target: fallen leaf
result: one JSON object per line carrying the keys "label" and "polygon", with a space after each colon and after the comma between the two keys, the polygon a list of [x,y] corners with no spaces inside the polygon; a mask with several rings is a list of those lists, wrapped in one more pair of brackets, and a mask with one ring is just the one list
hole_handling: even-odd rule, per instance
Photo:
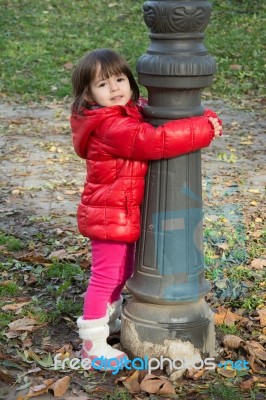
{"label": "fallen leaf", "polygon": [[58,380],[51,385],[50,389],[53,390],[54,397],[59,397],[63,396],[66,392],[68,388],[70,380],[70,377],[68,376],[64,376],[64,377]]}
{"label": "fallen leaf", "polygon": [[50,252],[49,259],[56,258],[60,260],[61,259],[67,258],[68,254],[65,249],[61,249],[56,251],[55,251],[51,253]]}
{"label": "fallen leaf", "polygon": [[19,119],[14,119],[10,120],[11,125],[12,124],[19,125],[23,124],[23,120]]}
{"label": "fallen leaf", "polygon": [[45,264],[50,263],[50,260],[49,260],[43,256],[37,253],[36,250],[33,250],[32,252],[24,254],[24,255],[18,257],[18,260],[23,261],[30,262],[34,264]]}
{"label": "fallen leaf", "polygon": [[55,380],[54,378],[53,378],[45,380],[42,384],[41,384],[31,387],[27,395],[26,395],[22,397],[19,397],[15,400],[27,400],[30,398],[38,396],[42,394],[47,393],[50,387]]}
{"label": "fallen leaf", "polygon": [[263,346],[259,343],[254,341],[247,341],[245,346],[244,347],[244,348],[247,352],[249,355],[254,356],[263,361],[266,361],[266,351],[265,351]]}
{"label": "fallen leaf", "polygon": [[11,194],[12,192],[12,195],[18,195],[22,194],[23,191],[22,188],[20,189],[16,189],[12,190]]}
{"label": "fallen leaf", "polygon": [[8,324],[9,328],[13,331],[15,330],[22,331],[30,331],[34,330],[35,327],[33,326],[37,324],[37,322],[36,320],[31,318],[25,317],[26,318],[19,319],[15,321]]}
{"label": "fallen leaf", "polygon": [[205,371],[205,369],[204,368],[200,369],[191,368],[186,371],[186,377],[194,380],[199,380],[197,379],[201,378]]}
{"label": "fallen leaf", "polygon": [[19,331],[10,330],[10,331],[4,333],[5,336],[9,339],[15,338],[19,336],[20,336],[21,332]]}
{"label": "fallen leaf", "polygon": [[258,194],[260,193],[260,190],[256,189],[248,189],[248,192]]}
{"label": "fallen leaf", "polygon": [[40,365],[46,368],[51,367],[54,365],[54,362],[50,353],[49,352],[47,356],[43,356],[43,358],[41,358],[31,349],[24,351],[24,354],[29,358],[33,360]]}
{"label": "fallen leaf", "polygon": [[88,397],[86,396],[73,396],[75,397],[71,396],[66,396],[68,397],[64,397],[64,400],[88,400]]}
{"label": "fallen leaf", "polygon": [[175,394],[175,391],[173,385],[164,377],[158,377],[154,375],[150,374],[147,374],[144,378],[140,384],[140,389],[148,393],[153,394],[155,393],[158,394],[166,395]]}
{"label": "fallen leaf", "polygon": [[227,311],[228,310],[223,307],[218,307],[217,312],[214,313],[214,321],[215,325],[221,325],[225,322],[224,321]]}
{"label": "fallen leaf", "polygon": [[73,195],[71,194],[76,194],[77,192],[77,190],[66,190],[65,189],[64,194]]}
{"label": "fallen leaf", "polygon": [[134,373],[121,383],[123,383],[123,384],[126,388],[131,394],[135,393],[139,393],[140,391],[139,376],[139,372],[137,369]]}
{"label": "fallen leaf", "polygon": [[65,69],[70,70],[72,70],[74,65],[72,64],[74,63],[68,62],[63,65]]}
{"label": "fallen leaf", "polygon": [[229,310],[228,310],[226,315],[225,317],[224,324],[228,326],[234,326],[235,322],[240,318],[235,314],[233,313]]}
{"label": "fallen leaf", "polygon": [[258,381],[258,380],[259,379],[254,376],[253,376],[248,379],[242,381],[240,385],[240,388],[243,390],[250,390],[254,384],[254,383]]}
{"label": "fallen leaf", "polygon": [[223,345],[226,347],[237,349],[239,349],[239,347],[243,346],[245,342],[239,337],[235,335],[231,335],[227,334],[229,335],[225,335],[223,341]]}
{"label": "fallen leaf", "polygon": [[254,269],[259,270],[263,270],[263,269],[266,265],[266,259],[260,258],[255,258],[257,259],[253,259],[251,263],[251,268]]}
{"label": "fallen leaf", "polygon": [[266,309],[262,309],[258,310],[258,312],[260,321],[260,325],[263,327],[266,327]]}
{"label": "fallen leaf", "polygon": [[219,306],[217,309],[218,313],[217,311],[214,315],[214,321],[216,325],[220,325],[224,324],[228,326],[233,326],[235,323],[239,318],[239,316],[238,315],[233,313],[228,309],[222,306]]}
{"label": "fallen leaf", "polygon": [[248,355],[247,358],[248,363],[249,361],[250,368],[251,368],[253,372],[258,373],[260,373],[260,371],[257,367],[255,363],[256,359],[255,360],[255,356],[252,356]]}
{"label": "fallen leaf", "polygon": [[227,369],[227,367],[230,367],[228,366],[225,368],[217,368],[217,370],[218,374],[224,377],[228,378],[232,378],[236,376],[236,369]]}
{"label": "fallen leaf", "polygon": [[239,143],[242,145],[250,145],[254,143],[250,140],[243,140]]}
{"label": "fallen leaf", "polygon": [[8,304],[2,307],[2,310],[5,311],[16,311],[23,307],[25,305],[30,303],[30,301],[26,301],[28,302],[16,303],[12,304]]}
{"label": "fallen leaf", "polygon": [[241,70],[242,69],[242,65],[236,64],[231,64],[230,67],[231,70]]}
{"label": "fallen leaf", "polygon": [[0,380],[8,384],[10,384],[14,383],[15,379],[14,378],[6,368],[2,367],[0,367]]}

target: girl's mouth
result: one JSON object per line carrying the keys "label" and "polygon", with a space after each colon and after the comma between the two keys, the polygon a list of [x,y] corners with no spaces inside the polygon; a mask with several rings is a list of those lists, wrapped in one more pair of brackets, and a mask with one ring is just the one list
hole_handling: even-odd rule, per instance
{"label": "girl's mouth", "polygon": [[123,96],[117,96],[111,99],[113,101],[117,101],[121,100]]}

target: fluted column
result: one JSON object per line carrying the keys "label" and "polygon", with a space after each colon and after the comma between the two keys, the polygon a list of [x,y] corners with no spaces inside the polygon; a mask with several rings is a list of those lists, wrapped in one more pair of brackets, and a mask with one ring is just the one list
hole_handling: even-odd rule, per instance
{"label": "fluted column", "polygon": [[[122,344],[125,350],[132,355],[141,357],[145,355],[156,357],[162,354],[171,358],[176,358],[177,348],[186,354],[191,351],[191,344],[197,359],[199,352],[210,354],[214,351],[214,331],[212,314],[204,299],[205,294],[209,291],[209,286],[204,277],[201,171],[201,156],[199,151],[172,159],[151,163],[147,176],[145,197],[142,208],[142,232],[137,248],[136,263],[134,276],[128,282],[128,288],[134,297],[124,309],[122,320]],[[202,115],[201,93],[204,88],[211,85],[215,68],[215,61],[208,53],[203,43],[204,31],[210,19],[211,9],[210,2],[203,0],[156,0],[144,2],[144,20],[149,29],[151,42],[146,54],[140,57],[137,67],[139,83],[148,89],[148,104],[145,109],[145,114],[149,122],[156,126],[160,125],[169,120],[198,115]]]}

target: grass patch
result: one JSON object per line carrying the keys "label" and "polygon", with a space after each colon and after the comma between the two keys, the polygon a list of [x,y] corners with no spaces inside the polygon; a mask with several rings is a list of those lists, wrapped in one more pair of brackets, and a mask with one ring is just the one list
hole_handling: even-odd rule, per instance
{"label": "grass patch", "polygon": [[20,239],[14,238],[16,237],[6,235],[4,234],[0,234],[0,245],[4,245],[8,251],[18,251],[22,249],[24,247]]}
{"label": "grass patch", "polygon": [[7,339],[4,333],[4,329],[7,328],[8,324],[11,323],[14,318],[13,315],[7,312],[0,312],[0,339],[1,341],[5,341]]}
{"label": "grass patch", "polygon": [[3,282],[1,283],[0,284],[0,298],[5,297],[11,297],[16,295],[19,293],[20,289],[17,285],[16,283],[12,282]]}
{"label": "grass patch", "polygon": [[56,305],[56,309],[60,314],[67,315],[75,316],[82,315],[82,310],[83,304],[82,300],[75,302],[73,302],[73,299],[64,299],[59,297],[57,300]]}
{"label": "grass patch", "polygon": [[223,97],[232,96],[236,99],[244,95],[254,96],[256,94],[259,96],[265,95],[265,87],[263,90],[263,82],[265,79],[265,29],[262,28],[265,24],[266,8],[265,3],[257,0],[230,0],[218,1],[212,1],[213,7],[213,16],[210,22],[207,34],[207,45],[211,52],[215,56],[218,68],[217,74],[214,79],[213,92],[218,95]]}
{"label": "grass patch", "polygon": [[7,312],[0,312],[0,330],[1,330],[5,329],[10,322],[14,319],[13,315]]}
{"label": "grass patch", "polygon": [[128,400],[132,399],[132,396],[127,391],[119,389],[115,389],[113,393],[111,394],[106,394],[104,398],[104,400]]}
{"label": "grass patch", "polygon": [[236,326],[234,325],[230,326],[223,324],[222,324],[218,326],[218,329],[224,334],[228,334],[235,335],[239,334],[239,332]]}
{"label": "grass patch", "polygon": [[[73,66],[86,51],[99,47],[107,47],[119,51],[128,61],[134,71],[137,59],[147,50],[149,43],[148,30],[143,20],[142,13],[143,0],[125,0],[118,2],[91,0],[79,0],[78,4],[70,0],[61,1],[53,0],[5,0],[2,5],[0,18],[1,34],[0,38],[1,56],[0,66],[1,78],[0,92],[6,97],[24,101],[48,99],[61,99],[71,94],[70,79]],[[211,92],[221,97],[239,98],[239,96],[258,96],[262,94],[264,78],[265,24],[265,4],[258,0],[223,0],[212,0],[213,11],[212,17],[206,32],[206,44],[209,51],[217,60],[218,69]],[[243,52],[243,42],[245,47]]]}
{"label": "grass patch", "polygon": [[236,388],[231,386],[227,386],[221,381],[220,381],[216,384],[211,384],[209,387],[209,391],[210,397],[207,397],[211,400],[243,400],[243,396],[239,393],[239,389]]}
{"label": "grass patch", "polygon": [[[240,208],[233,205],[226,204],[220,207],[213,207],[209,216],[208,211],[205,216],[204,242],[205,264],[206,265],[205,274],[206,279],[212,283],[212,290],[216,300],[230,307],[243,308],[249,312],[255,310],[258,306],[262,306],[265,302],[264,290],[265,272],[261,270],[255,271],[251,269],[250,264],[256,253],[256,256],[262,255],[263,239],[263,235],[256,240],[256,244],[248,235],[252,235],[252,228],[247,235],[248,228],[245,224]],[[253,252],[255,247],[257,247],[257,253]]]}
{"label": "grass patch", "polygon": [[51,278],[57,278],[69,280],[77,276],[83,276],[84,274],[83,270],[81,269],[79,265],[64,262],[54,261],[52,265],[49,268],[46,273],[46,277]]}
{"label": "grass patch", "polygon": [[223,208],[219,209],[212,208],[211,212],[217,216],[212,220],[207,214],[205,218],[204,241],[205,264],[207,268],[214,267],[218,269],[230,266],[239,266],[246,262],[249,258],[247,247],[247,240],[246,229],[239,211],[236,207],[229,205],[224,205]]}

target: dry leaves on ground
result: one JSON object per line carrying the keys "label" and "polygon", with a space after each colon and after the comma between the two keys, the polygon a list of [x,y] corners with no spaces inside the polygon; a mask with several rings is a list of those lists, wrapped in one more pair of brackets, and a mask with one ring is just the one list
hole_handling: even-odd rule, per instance
{"label": "dry leaves on ground", "polygon": [[138,369],[135,372],[127,377],[121,377],[115,381],[115,383],[122,382],[123,384],[131,394],[137,394],[143,391],[150,394],[166,395],[170,395],[175,394],[175,390],[172,384],[166,377],[162,376],[157,376],[150,374],[145,375],[142,380],[143,374],[142,375]]}
{"label": "dry leaves on ground", "polygon": [[266,327],[266,307],[264,310],[264,308],[260,310],[258,310],[258,311],[260,322],[260,324],[262,327]]}
{"label": "dry leaves on ground", "polygon": [[147,374],[144,378],[140,384],[140,389],[147,393],[152,394],[166,395],[175,394],[175,390],[173,386],[166,377],[160,376],[156,376],[151,374]]}
{"label": "dry leaves on ground", "polygon": [[217,311],[214,315],[215,326],[216,325],[221,325],[223,324],[229,326],[233,326],[237,320],[238,321],[240,319],[239,315],[236,314],[230,311],[230,309],[226,309],[225,307],[221,306],[220,305],[217,309]]}
{"label": "dry leaves on ground", "polygon": [[53,392],[54,397],[59,397],[63,396],[66,392],[68,388],[70,380],[70,376],[64,376],[64,377],[58,380],[56,380],[53,378],[45,380],[40,384],[35,386],[31,387],[27,395],[20,397],[17,398],[17,400],[27,400],[33,397],[35,397],[48,392],[49,391]]}
{"label": "dry leaves on ground", "polygon": [[[262,372],[257,368],[256,364],[265,369],[266,363],[266,352],[263,346],[259,343],[253,340],[249,341],[245,341],[239,337],[235,335],[225,335],[223,340],[223,344],[226,348],[236,349],[242,348],[246,353],[248,361],[253,372],[258,373]],[[228,375],[228,373],[228,372],[219,371],[219,369],[217,369],[220,374],[224,376]],[[225,371],[225,368],[220,369]],[[231,377],[232,373],[229,373]]]}
{"label": "dry leaves on ground", "polygon": [[239,349],[241,346],[243,347],[245,343],[245,341],[239,337],[235,335],[225,335],[223,339],[223,344],[226,348],[227,347],[235,349]]}
{"label": "dry leaves on ground", "polygon": [[250,265],[251,269],[259,270],[263,270],[266,265],[266,259],[260,258],[255,258],[257,259],[253,259]]}

